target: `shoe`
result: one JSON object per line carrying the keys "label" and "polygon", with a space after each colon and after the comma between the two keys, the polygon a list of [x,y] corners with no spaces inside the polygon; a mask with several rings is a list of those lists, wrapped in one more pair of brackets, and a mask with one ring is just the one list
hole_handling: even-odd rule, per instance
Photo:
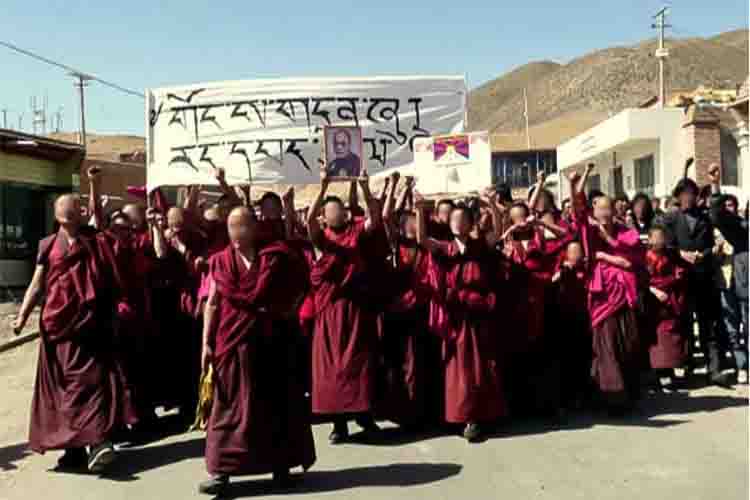
{"label": "shoe", "polygon": [[219,476],[214,476],[207,480],[200,483],[198,489],[199,493],[214,496],[221,496],[229,484],[229,476],[225,475],[217,475]]}
{"label": "shoe", "polygon": [[95,473],[100,473],[115,460],[115,451],[111,443],[106,442],[90,448],[88,460],[88,471]]}
{"label": "shoe", "polygon": [[747,385],[748,383],[748,370],[740,370],[738,371],[737,380],[738,384]]}
{"label": "shoe", "polygon": [[479,441],[482,437],[482,433],[481,429],[479,425],[475,423],[467,423],[465,427],[463,432],[463,436],[468,442],[475,443]]}
{"label": "shoe", "polygon": [[715,385],[724,388],[732,389],[731,376],[729,373],[725,373],[717,372],[709,375],[709,384]]}
{"label": "shoe", "polygon": [[58,460],[56,470],[84,470],[87,466],[87,456],[84,448],[75,448],[71,449],[67,449],[64,453]]}
{"label": "shoe", "polygon": [[329,443],[333,445],[340,444],[346,441],[349,438],[348,425],[345,423],[341,424],[335,424],[333,429],[329,436]]}
{"label": "shoe", "polygon": [[375,421],[370,415],[356,417],[355,422],[367,433],[376,433],[380,431],[379,427]]}
{"label": "shoe", "polygon": [[275,487],[282,488],[288,488],[294,485],[288,469],[284,469],[282,470],[274,471],[272,480]]}

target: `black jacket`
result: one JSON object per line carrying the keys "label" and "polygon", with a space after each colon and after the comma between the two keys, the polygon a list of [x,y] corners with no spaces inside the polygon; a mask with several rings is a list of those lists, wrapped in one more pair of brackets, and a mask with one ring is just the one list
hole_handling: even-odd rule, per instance
{"label": "black jacket", "polygon": [[661,220],[667,230],[671,246],[681,251],[699,251],[703,256],[703,260],[693,268],[697,272],[711,272],[711,260],[714,243],[713,225],[707,212],[698,208],[690,210],[691,215],[697,219],[695,226],[691,232],[686,215],[683,211],[674,211],[666,213]]}

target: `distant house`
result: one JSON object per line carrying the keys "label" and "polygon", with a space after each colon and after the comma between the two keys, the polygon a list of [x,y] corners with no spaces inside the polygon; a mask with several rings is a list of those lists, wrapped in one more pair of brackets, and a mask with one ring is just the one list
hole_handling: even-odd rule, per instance
{"label": "distant house", "polygon": [[54,219],[53,201],[60,194],[73,191],[84,155],[83,147],[77,144],[9,130],[0,129],[0,296],[4,288],[26,286],[31,276],[39,240],[52,231]]}

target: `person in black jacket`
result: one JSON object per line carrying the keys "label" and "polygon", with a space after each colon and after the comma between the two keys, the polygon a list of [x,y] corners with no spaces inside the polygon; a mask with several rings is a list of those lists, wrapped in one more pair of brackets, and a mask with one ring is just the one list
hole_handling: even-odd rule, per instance
{"label": "person in black jacket", "polygon": [[[725,386],[729,384],[729,375],[721,372],[721,352],[718,339],[715,332],[715,323],[719,313],[719,300],[713,282],[712,252],[714,245],[713,226],[706,211],[697,207],[698,186],[692,179],[685,177],[679,181],[673,192],[673,196],[679,200],[679,209],[665,214],[662,221],[668,232],[672,246],[679,250],[680,255],[688,269],[688,305],[685,320],[686,331],[692,332],[694,314],[698,322],[700,346],[708,362],[708,383]],[[689,347],[693,348],[693,342],[689,342]]]}
{"label": "person in black jacket", "polygon": [[[748,379],[748,221],[738,215],[738,199],[732,195],[722,195],[719,188],[720,176],[720,166],[714,163],[709,169],[709,177],[711,184],[710,214],[712,223],[733,251],[731,258],[732,270],[731,281],[722,293],[720,321],[716,325],[728,336],[734,356],[738,373],[738,382],[746,384]],[[745,339],[742,346],[741,331]]]}

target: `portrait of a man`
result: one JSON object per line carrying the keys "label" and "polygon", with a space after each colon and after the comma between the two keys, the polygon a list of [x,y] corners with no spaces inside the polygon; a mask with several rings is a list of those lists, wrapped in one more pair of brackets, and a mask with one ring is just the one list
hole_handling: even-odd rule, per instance
{"label": "portrait of a man", "polygon": [[361,157],[362,145],[362,140],[361,129],[358,127],[328,127],[325,129],[326,151],[327,171],[329,176],[346,178],[359,177],[362,169],[362,161]]}

